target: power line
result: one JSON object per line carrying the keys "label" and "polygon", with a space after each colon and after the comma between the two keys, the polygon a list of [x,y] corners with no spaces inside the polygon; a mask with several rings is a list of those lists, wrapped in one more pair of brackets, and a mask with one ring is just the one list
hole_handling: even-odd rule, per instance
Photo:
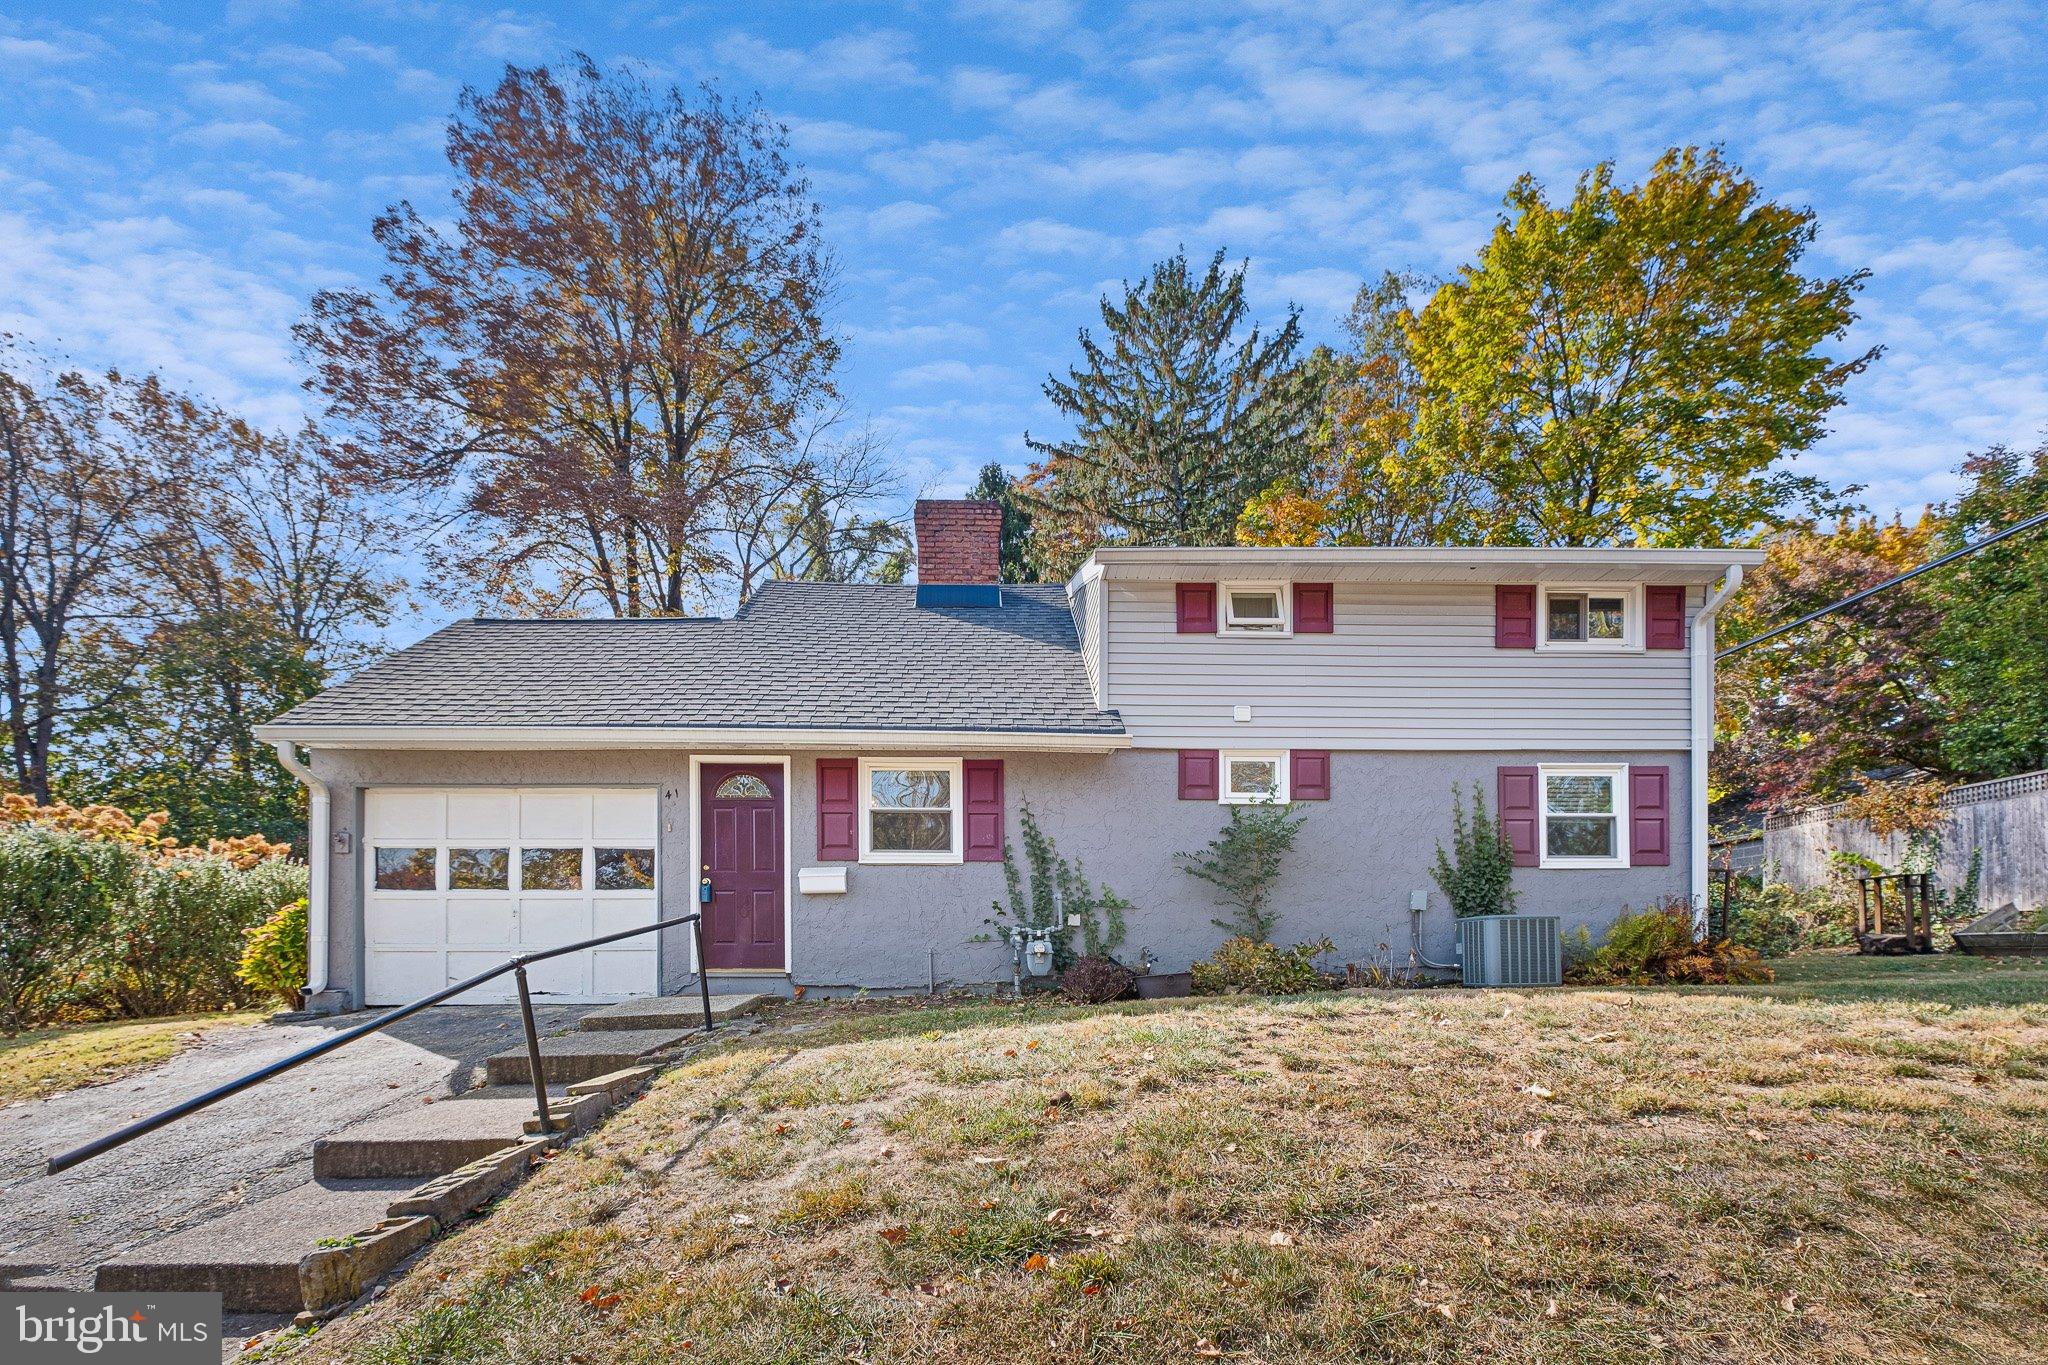
{"label": "power line", "polygon": [[2048,524],[2048,511],[2027,518],[1975,542],[1970,543],[1930,561],[1778,627],[1717,652],[1715,660],[1720,661],[1823,617],[1851,606],[1930,571],[2034,527]]}

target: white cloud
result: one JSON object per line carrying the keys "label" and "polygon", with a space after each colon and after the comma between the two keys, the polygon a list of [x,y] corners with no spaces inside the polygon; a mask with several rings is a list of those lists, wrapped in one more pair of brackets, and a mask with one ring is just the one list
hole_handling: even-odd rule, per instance
{"label": "white cloud", "polygon": [[0,210],[0,256],[10,267],[0,278],[0,328],[77,357],[84,365],[161,372],[175,383],[196,389],[265,423],[293,422],[304,411],[297,392],[300,374],[289,353],[289,330],[303,300],[262,270],[237,265],[205,249],[188,232],[161,218],[105,219],[69,229],[53,228],[22,214]]}
{"label": "white cloud", "polygon": [[712,50],[719,60],[764,82],[807,89],[832,89],[853,86],[905,86],[923,83],[926,79],[909,56],[915,45],[906,33],[884,30],[868,30],[834,36],[807,48],[784,48],[744,33],[732,32],[719,39]]}
{"label": "white cloud", "polygon": [[174,135],[174,140],[209,148],[221,148],[236,146],[256,148],[290,146],[298,141],[295,137],[271,123],[258,119],[227,119],[207,122],[183,129]]}
{"label": "white cloud", "polygon": [[1115,239],[1099,231],[1053,220],[1040,218],[1009,225],[996,235],[995,246],[998,253],[1012,258],[1024,255],[1046,255],[1094,258],[1112,253],[1119,246]]}
{"label": "white cloud", "polygon": [[944,212],[932,204],[914,201],[899,201],[878,207],[867,215],[866,228],[873,235],[886,237],[909,234],[943,219]]}

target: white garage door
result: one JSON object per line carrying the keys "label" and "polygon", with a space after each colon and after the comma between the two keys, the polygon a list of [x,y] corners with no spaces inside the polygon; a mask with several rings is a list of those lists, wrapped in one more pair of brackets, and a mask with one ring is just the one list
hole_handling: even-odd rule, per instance
{"label": "white garage door", "polygon": [[[398,1005],[481,972],[519,953],[602,935],[656,920],[657,792],[634,788],[375,788],[367,791],[364,846],[366,1005]],[[656,935],[650,934],[536,963],[527,970],[534,996],[558,1002],[598,1002],[657,993]],[[516,1000],[515,979],[509,974],[456,998],[456,1004]]]}

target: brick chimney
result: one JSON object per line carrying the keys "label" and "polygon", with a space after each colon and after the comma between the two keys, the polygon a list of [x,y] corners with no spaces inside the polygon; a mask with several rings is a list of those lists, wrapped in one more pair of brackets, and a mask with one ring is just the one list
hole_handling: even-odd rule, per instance
{"label": "brick chimney", "polygon": [[914,506],[914,522],[919,583],[924,584],[998,584],[1001,578],[1000,557],[1002,522],[1001,504],[992,500],[946,499],[919,499]]}

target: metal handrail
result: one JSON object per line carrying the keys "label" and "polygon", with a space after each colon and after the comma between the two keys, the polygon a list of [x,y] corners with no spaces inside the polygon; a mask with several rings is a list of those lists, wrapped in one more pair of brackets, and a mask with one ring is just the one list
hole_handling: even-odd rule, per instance
{"label": "metal handrail", "polygon": [[86,1144],[47,1159],[46,1174],[59,1173],[370,1034],[509,972],[515,973],[541,1133],[554,1132],[525,967],[536,962],[647,933],[689,924],[693,925],[700,992],[706,1033],[714,1028],[705,961],[701,912],[517,956],[467,979],[392,1010],[367,1023],[334,1036]]}

